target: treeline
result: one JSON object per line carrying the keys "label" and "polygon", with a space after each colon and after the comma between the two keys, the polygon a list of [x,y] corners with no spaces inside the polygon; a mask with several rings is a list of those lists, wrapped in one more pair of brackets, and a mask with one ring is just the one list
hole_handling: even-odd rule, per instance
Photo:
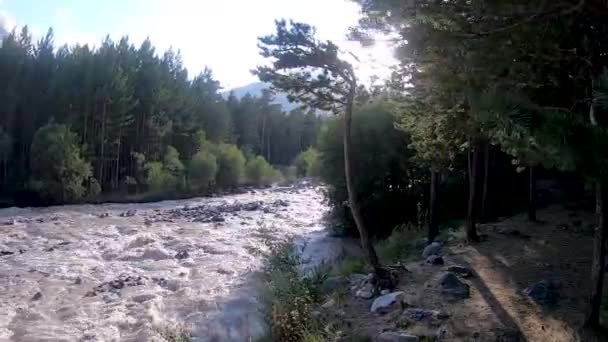
{"label": "treeline", "polygon": [[[103,192],[181,190],[191,189],[193,179],[198,185],[194,188],[230,187],[244,181],[246,164],[270,174],[269,165],[290,165],[299,152],[307,149],[315,140],[321,121],[313,111],[294,110],[285,114],[279,106],[272,103],[272,94],[268,91],[257,97],[247,95],[240,99],[232,95],[223,96],[220,85],[209,69],[190,79],[179,53],[172,50],[159,54],[148,39],[137,48],[125,37],[114,43],[108,36],[96,49],[86,45],[54,47],[52,31],[35,43],[26,26],[19,32],[13,31],[2,42],[0,49],[0,179],[1,195],[5,197],[26,192],[44,193],[45,203],[74,201]],[[249,171],[250,180],[262,178],[257,171]]]}
{"label": "treeline", "polygon": [[[608,84],[608,20],[606,3],[601,1],[426,1],[358,0],[364,13],[360,24],[351,31],[351,38],[373,45],[375,33],[388,33],[398,62],[387,85],[372,90],[371,97],[389,104],[388,109],[374,108],[375,113],[390,111],[383,121],[366,119],[370,94],[361,91],[352,65],[341,57],[340,49],[331,42],[318,40],[312,27],[303,23],[277,21],[275,34],[260,38],[260,53],[272,63],[257,69],[259,77],[307,104],[335,112],[342,122],[328,125],[329,132],[322,131],[319,147],[322,176],[331,183],[330,196],[334,208],[348,207],[344,212],[357,231],[377,278],[390,282],[390,273],[382,265],[370,240],[380,225],[369,217],[382,218],[403,214],[404,221],[413,221],[417,215],[428,229],[428,243],[437,238],[446,205],[461,204],[460,216],[466,219],[464,229],[469,243],[480,243],[477,222],[489,219],[492,200],[503,196],[528,205],[529,221],[535,221],[537,199],[536,182],[539,171],[546,170],[556,175],[566,175],[586,184],[594,195],[597,220],[594,238],[589,305],[584,322],[586,328],[599,328],[608,234]],[[424,198],[419,201],[383,202],[382,198],[406,198],[411,195]],[[516,193],[523,179],[528,188],[527,194]],[[451,186],[465,186],[448,192]],[[454,197],[440,199],[450,192]]]}

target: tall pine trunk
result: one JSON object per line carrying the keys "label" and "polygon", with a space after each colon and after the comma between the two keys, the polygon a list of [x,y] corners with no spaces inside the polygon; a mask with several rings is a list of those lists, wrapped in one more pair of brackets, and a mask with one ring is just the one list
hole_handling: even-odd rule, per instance
{"label": "tall pine trunk", "polygon": [[491,154],[490,148],[490,144],[486,142],[484,152],[484,171],[482,191],[481,206],[481,219],[485,222],[489,221],[489,213],[488,198],[489,184],[490,162]]}
{"label": "tall pine trunk", "polygon": [[469,152],[468,156],[469,160],[469,183],[468,206],[466,225],[466,230],[467,240],[470,242],[479,242],[479,237],[476,228],[476,216],[475,218],[476,205],[477,173],[479,158],[479,145],[476,143]]}
{"label": "tall pine trunk", "polygon": [[529,190],[528,213],[528,220],[531,222],[537,222],[536,209],[536,196],[537,198],[536,189],[536,167],[532,166],[529,166]]}
{"label": "tall pine trunk", "polygon": [[366,252],[370,264],[378,275],[381,273],[381,267],[374,247],[369,237],[369,234],[364,222],[357,199],[356,192],[353,181],[351,153],[351,127],[355,93],[357,84],[353,81],[349,94],[348,101],[344,115],[344,133],[343,142],[344,158],[345,178],[350,210],[359,233],[362,247]]}
{"label": "tall pine trunk", "polygon": [[428,243],[432,243],[439,233],[439,191],[440,173],[431,170],[430,193],[429,213],[428,234]]}
{"label": "tall pine trunk", "polygon": [[99,181],[103,189],[104,183],[104,175],[105,159],[104,161],[105,155],[105,143],[106,111],[106,104],[105,99],[102,105],[101,127],[100,142],[99,168]]}
{"label": "tall pine trunk", "polygon": [[608,182],[602,181],[596,181],[596,212],[597,226],[596,224],[593,243],[594,251],[591,272],[591,290],[588,310],[585,319],[584,326],[588,328],[600,328],[600,310],[602,302],[602,294],[604,279],[604,274],[606,251],[606,240],[608,232],[608,222],[606,221],[608,212]]}

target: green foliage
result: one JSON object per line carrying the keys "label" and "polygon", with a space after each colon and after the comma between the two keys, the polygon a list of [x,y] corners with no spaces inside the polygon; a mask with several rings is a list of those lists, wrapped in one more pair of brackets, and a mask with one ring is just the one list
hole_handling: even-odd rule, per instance
{"label": "green foliage", "polygon": [[32,189],[40,193],[43,198],[52,203],[78,201],[87,195],[86,183],[92,179],[91,165],[82,158],[77,135],[69,130],[68,126],[56,124],[49,124],[40,128],[34,136],[31,151],[31,165],[32,177],[30,183]]}
{"label": "green foliage", "polygon": [[299,269],[301,262],[300,258],[292,243],[288,241],[274,241],[269,243],[269,251],[265,258],[265,266],[262,277],[261,296],[270,326],[270,333],[269,340],[276,341],[325,341],[329,336],[323,329],[322,322],[313,313],[314,308],[321,303],[322,297],[318,282],[314,281],[315,277],[307,277],[302,274]]}
{"label": "green foliage", "polygon": [[420,249],[416,244],[425,239],[424,232],[408,224],[404,224],[395,228],[392,233],[387,239],[380,241],[377,245],[377,249],[380,257],[387,263],[393,263],[402,261],[406,261],[413,256],[417,256]]}
{"label": "green foliage", "polygon": [[346,257],[337,263],[334,269],[334,272],[342,276],[347,276],[351,275],[355,273],[360,273],[358,274],[364,273],[368,270],[368,266],[363,258],[351,257]]}
{"label": "green foliage", "polygon": [[185,168],[183,164],[180,160],[179,153],[173,146],[167,146],[163,160],[163,166],[170,178],[168,185],[178,188],[184,185],[184,172]]}
{"label": "green foliage", "polygon": [[188,181],[190,186],[190,190],[195,192],[205,190],[215,179],[218,171],[217,160],[215,156],[209,152],[205,151],[198,151],[192,158],[188,167]]}
{"label": "green foliage", "polygon": [[179,158],[179,154],[176,149],[169,145],[167,148],[162,162],[156,161],[147,162],[144,166],[146,174],[146,183],[148,186],[148,190],[155,192],[179,190],[183,188],[184,182],[184,167]]}
{"label": "green foliage", "polygon": [[245,176],[248,183],[256,185],[263,185],[267,186],[271,184],[275,181],[279,180],[281,174],[275,169],[261,156],[257,156],[257,157],[250,159],[247,163],[245,167]]}
{"label": "green foliage", "polygon": [[[404,133],[394,129],[395,121],[392,104],[385,102],[375,102],[364,107],[354,113],[352,133],[353,144],[352,151],[353,168],[360,171],[355,179],[355,187],[365,221],[372,227],[370,234],[380,236],[387,235],[394,226],[405,221],[415,221],[417,209],[416,205],[422,192],[420,185],[422,178],[420,169],[411,159],[413,152],[408,149],[408,136]],[[336,217],[341,221],[350,223],[350,211],[344,205],[347,201],[347,195],[344,174],[343,145],[343,125],[340,120],[334,119],[327,122],[320,132],[318,144],[321,178],[330,186],[327,195]],[[353,233],[352,224],[347,224],[347,231]]]}
{"label": "green foliage", "polygon": [[303,177],[303,176],[310,177],[319,177],[321,172],[320,156],[317,150],[311,147],[305,151],[301,152],[295,159],[294,164],[297,169],[298,176]]}
{"label": "green foliage", "polygon": [[234,145],[221,143],[212,149],[217,159],[218,171],[216,179],[218,185],[224,188],[236,187],[241,181],[244,173],[245,163],[245,158],[242,152]]}
{"label": "green foliage", "polygon": [[145,164],[145,168],[147,176],[146,179],[146,183],[148,186],[148,190],[156,192],[167,190],[171,188],[173,184],[173,180],[171,176],[165,169],[163,163],[159,162],[149,162]]}

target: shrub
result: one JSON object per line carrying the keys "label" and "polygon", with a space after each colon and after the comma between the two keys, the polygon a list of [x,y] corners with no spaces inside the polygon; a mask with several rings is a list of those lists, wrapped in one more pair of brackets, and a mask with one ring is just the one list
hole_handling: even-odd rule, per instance
{"label": "shrub", "polygon": [[227,144],[218,144],[212,149],[217,159],[218,170],[216,180],[221,187],[228,188],[237,186],[241,180],[244,171],[245,163],[245,158],[240,150],[235,145]]}
{"label": "shrub", "polygon": [[146,184],[148,185],[148,189],[155,192],[159,191],[163,191],[169,189],[172,183],[171,177],[166,171],[162,163],[160,162],[148,162],[145,164],[146,176]]}
{"label": "shrub", "polygon": [[256,157],[251,159],[247,162],[245,169],[245,175],[247,180],[250,184],[259,185],[269,185],[273,182],[278,180],[280,176],[279,172],[275,169],[261,156]]}
{"label": "shrub", "polygon": [[169,177],[167,181],[168,182],[167,187],[177,189],[184,186],[184,172],[185,168],[183,164],[180,159],[179,152],[172,146],[167,146],[165,153],[163,157],[163,166],[165,170]]}
{"label": "shrub", "polygon": [[92,177],[91,165],[81,157],[81,149],[78,143],[78,136],[69,130],[68,126],[56,124],[49,124],[40,128],[34,136],[31,148],[31,167],[32,177],[30,181],[30,188],[38,193],[44,202],[51,203],[73,202],[84,198],[87,194],[87,184]]}
{"label": "shrub", "polygon": [[218,171],[217,160],[213,154],[205,151],[198,151],[193,157],[189,164],[188,171],[188,179],[191,191],[198,191],[205,190],[215,179]]}
{"label": "shrub", "polygon": [[416,246],[418,242],[425,239],[425,232],[416,228],[411,225],[400,225],[394,229],[391,235],[387,239],[380,241],[377,245],[377,250],[380,258],[385,262],[392,263],[405,260],[417,254],[415,252],[420,252],[420,248]]}
{"label": "shrub", "polygon": [[296,168],[298,176],[303,177],[305,176],[310,177],[318,177],[320,174],[321,165],[319,152],[315,149],[311,147],[305,151],[301,152],[296,158],[294,162],[294,165]]}
{"label": "shrub", "polygon": [[314,280],[319,278],[314,276],[305,277],[300,271],[301,260],[294,247],[288,240],[269,243],[270,251],[266,256],[266,265],[263,271],[262,299],[267,313],[270,326],[270,333],[269,340],[276,341],[322,341],[329,340],[329,336],[322,329],[323,323],[313,314],[313,310],[321,301],[320,283]]}

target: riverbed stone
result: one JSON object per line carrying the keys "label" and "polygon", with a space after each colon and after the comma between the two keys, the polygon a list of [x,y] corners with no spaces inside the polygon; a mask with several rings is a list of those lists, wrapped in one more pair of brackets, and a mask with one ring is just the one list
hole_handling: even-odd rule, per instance
{"label": "riverbed stone", "polygon": [[426,259],[427,258],[432,255],[440,255],[441,253],[442,247],[440,243],[438,242],[434,242],[424,248],[422,255],[422,257]]}
{"label": "riverbed stone", "polygon": [[180,251],[175,255],[175,258],[181,260],[181,259],[185,259],[189,257],[189,255],[188,251],[184,250]]}
{"label": "riverbed stone", "polygon": [[419,337],[400,332],[384,332],[377,336],[378,337],[374,340],[377,342],[418,342],[420,341]]}
{"label": "riverbed stone", "polygon": [[457,300],[467,298],[470,296],[470,290],[469,285],[461,281],[455,274],[450,272],[446,272],[440,276],[438,283],[442,293],[443,294],[450,299]]}
{"label": "riverbed stone", "polygon": [[375,299],[371,306],[370,311],[376,313],[385,313],[394,309],[399,306],[404,296],[404,292],[394,292],[386,295],[381,296]]}

